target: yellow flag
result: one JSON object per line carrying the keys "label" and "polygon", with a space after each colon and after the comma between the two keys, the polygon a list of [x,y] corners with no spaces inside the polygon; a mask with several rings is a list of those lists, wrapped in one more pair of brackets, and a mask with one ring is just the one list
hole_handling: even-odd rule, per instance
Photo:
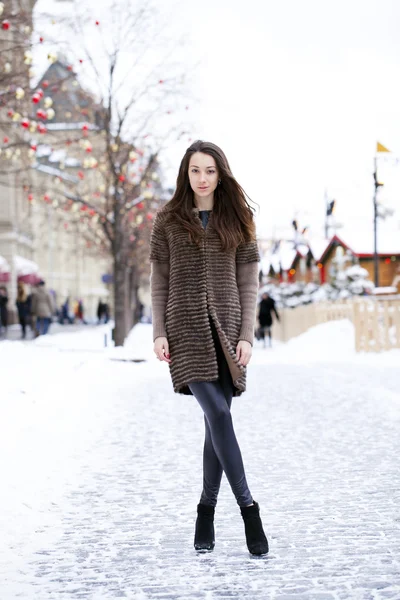
{"label": "yellow flag", "polygon": [[377,141],[377,145],[376,152],[391,152],[387,148],[378,142]]}

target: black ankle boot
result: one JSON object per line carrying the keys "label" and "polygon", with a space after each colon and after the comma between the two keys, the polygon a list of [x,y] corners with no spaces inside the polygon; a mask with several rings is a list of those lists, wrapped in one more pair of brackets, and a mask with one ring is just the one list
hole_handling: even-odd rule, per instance
{"label": "black ankle boot", "polygon": [[197,507],[197,515],[195,531],[194,546],[196,550],[206,550],[210,551],[213,550],[215,544],[214,525],[214,519],[215,507],[210,506],[199,503]]}
{"label": "black ankle boot", "polygon": [[264,532],[259,512],[260,510],[258,503],[254,501],[253,506],[244,507],[240,507],[241,513],[244,521],[247,546],[250,553],[254,555],[260,555],[268,553],[269,549],[268,542]]}

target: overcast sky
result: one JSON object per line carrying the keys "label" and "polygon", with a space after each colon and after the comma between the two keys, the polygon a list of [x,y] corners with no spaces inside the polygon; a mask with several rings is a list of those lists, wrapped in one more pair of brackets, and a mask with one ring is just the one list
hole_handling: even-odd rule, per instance
{"label": "overcast sky", "polygon": [[[190,112],[193,122],[193,138],[207,139],[221,146],[226,153],[236,177],[249,194],[260,206],[258,229],[261,236],[281,231],[296,216],[302,226],[310,225],[316,234],[321,234],[324,214],[324,191],[337,200],[337,218],[350,227],[371,228],[373,185],[372,181],[373,161],[377,139],[400,157],[400,2],[395,0],[231,0],[153,0],[168,17],[168,25],[175,36],[184,35],[188,45],[180,57],[194,84],[191,91],[197,99]],[[384,195],[388,203],[399,208],[391,224],[400,222],[400,166],[386,166]],[[179,148],[173,148],[168,158],[170,180],[174,181],[180,159],[188,144],[185,138]]]}
{"label": "overcast sky", "polygon": [[[204,0],[182,3],[183,9],[174,13],[173,22],[185,24],[194,56],[202,57],[202,64],[195,71],[196,91],[199,102],[196,112],[194,136],[211,140],[223,148],[239,181],[261,208],[258,224],[261,235],[289,223],[296,213],[302,225],[314,224],[314,231],[321,232],[324,210],[324,190],[337,201],[337,217],[347,225],[370,227],[373,186],[372,182],[373,160],[377,139],[400,156],[400,1],[392,0]],[[400,166],[385,169],[385,195],[389,203],[400,208]],[[392,223],[400,221],[399,209]]]}

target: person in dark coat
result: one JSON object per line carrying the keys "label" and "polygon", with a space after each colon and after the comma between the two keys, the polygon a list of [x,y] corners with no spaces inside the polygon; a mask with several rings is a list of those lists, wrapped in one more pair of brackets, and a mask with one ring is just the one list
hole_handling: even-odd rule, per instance
{"label": "person in dark coat", "polygon": [[266,344],[265,337],[265,332],[267,332],[269,339],[269,346],[273,345],[272,344],[272,339],[271,330],[273,322],[272,313],[274,313],[278,321],[280,320],[275,301],[266,291],[262,296],[262,299],[259,305],[259,323],[260,327],[259,332],[259,338],[263,340],[264,348]]}
{"label": "person in dark coat", "polygon": [[7,290],[5,286],[1,286],[0,289],[0,335],[3,329],[5,334],[7,333],[8,315],[8,308],[7,306],[8,302],[8,295]]}
{"label": "person in dark coat", "polygon": [[70,324],[74,323],[73,322],[73,319],[70,314],[69,302],[69,298],[68,296],[63,304],[62,303],[59,321],[60,324],[65,324],[65,320],[66,321]]}
{"label": "person in dark coat", "polygon": [[27,294],[25,288],[24,283],[18,282],[17,298],[16,303],[18,314],[19,322],[21,326],[22,332],[22,338],[26,338],[26,326],[30,323],[31,315],[31,296]]}

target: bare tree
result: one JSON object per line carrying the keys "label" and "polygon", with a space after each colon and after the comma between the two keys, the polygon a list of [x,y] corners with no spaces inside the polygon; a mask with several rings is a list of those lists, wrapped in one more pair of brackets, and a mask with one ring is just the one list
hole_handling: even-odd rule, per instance
{"label": "bare tree", "polygon": [[[181,49],[181,44],[164,37],[165,23],[160,23],[148,2],[139,2],[135,5],[114,3],[109,6],[103,22],[95,20],[90,9],[81,2],[69,7],[66,16],[59,16],[55,44],[70,65],[76,65],[76,75],[78,82],[93,94],[94,100],[88,106],[83,123],[79,123],[76,114],[73,121],[82,131],[72,131],[68,143],[68,155],[77,157],[78,170],[75,181],[63,181],[63,196],[81,207],[90,220],[95,220],[102,233],[102,240],[109,244],[113,259],[114,277],[115,343],[120,346],[124,341],[130,324],[127,315],[127,299],[129,274],[135,261],[131,259],[142,230],[148,229],[162,193],[159,158],[172,141],[177,140],[188,127],[181,118],[185,111],[184,78],[178,61],[174,61],[174,53]],[[68,118],[60,102],[54,100],[54,119],[47,129],[55,134],[68,130]],[[37,15],[38,36],[51,16]],[[77,111],[83,111],[77,100]]]}

